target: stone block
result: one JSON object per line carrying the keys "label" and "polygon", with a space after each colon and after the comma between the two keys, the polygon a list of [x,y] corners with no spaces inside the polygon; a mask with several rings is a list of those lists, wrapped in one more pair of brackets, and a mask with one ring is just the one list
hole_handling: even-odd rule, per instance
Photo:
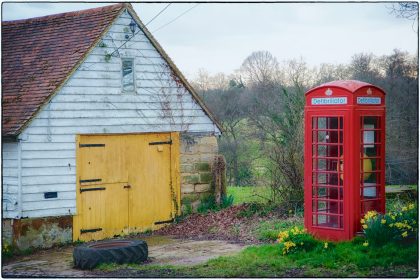
{"label": "stone block", "polygon": [[199,154],[199,160],[196,161],[207,162],[211,163],[213,162],[216,155],[217,154]]}
{"label": "stone block", "polygon": [[199,177],[200,177],[199,181],[200,183],[204,183],[207,184],[212,182],[213,176],[212,178],[212,173],[210,172],[203,172],[202,174],[201,172]]}
{"label": "stone block", "polygon": [[194,170],[199,171],[205,171],[210,172],[211,170],[210,164],[207,162],[198,162],[200,163],[195,163],[194,166]]}
{"label": "stone block", "polygon": [[181,163],[180,168],[181,173],[189,173],[193,172],[194,168],[194,165],[192,164],[182,164]]}
{"label": "stone block", "polygon": [[207,146],[211,145],[209,146],[217,146],[218,144],[217,145],[217,140],[215,136],[207,136],[205,137],[201,137],[198,142],[199,142],[199,145]]}
{"label": "stone block", "polygon": [[194,191],[194,185],[192,184],[182,184],[181,187],[181,193],[193,193]]}
{"label": "stone block", "polygon": [[181,153],[184,154],[195,154],[199,152],[199,148],[198,145],[181,145],[180,150]]}
{"label": "stone block", "polygon": [[193,174],[189,175],[185,175],[181,177],[183,178],[182,182],[188,184],[195,184],[200,183],[200,176],[197,174]]}
{"label": "stone block", "polygon": [[197,184],[194,186],[195,192],[199,193],[206,192],[207,192],[211,190],[211,188],[210,184]]}
{"label": "stone block", "polygon": [[216,154],[218,151],[218,147],[216,146],[217,147],[211,146],[203,146],[203,145],[199,147],[199,152],[201,153]]}
{"label": "stone block", "polygon": [[200,161],[200,155],[198,154],[190,155],[181,153],[180,158],[181,165],[182,164],[189,164],[194,163]]}

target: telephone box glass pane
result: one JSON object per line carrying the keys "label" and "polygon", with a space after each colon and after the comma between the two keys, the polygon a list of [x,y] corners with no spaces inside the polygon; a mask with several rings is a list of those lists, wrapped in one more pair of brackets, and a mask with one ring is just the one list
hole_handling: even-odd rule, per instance
{"label": "telephone box glass pane", "polygon": [[343,117],[313,117],[312,122],[312,216],[312,220],[313,226],[335,228],[343,228],[343,184],[344,172],[343,149]]}
{"label": "telephone box glass pane", "polygon": [[381,118],[377,116],[362,116],[360,121],[361,129],[360,140],[361,140],[360,163],[360,179],[361,213],[362,217],[367,211],[374,210],[378,211],[380,206],[380,201],[383,195],[379,192],[381,184],[381,163],[380,165],[381,159]]}

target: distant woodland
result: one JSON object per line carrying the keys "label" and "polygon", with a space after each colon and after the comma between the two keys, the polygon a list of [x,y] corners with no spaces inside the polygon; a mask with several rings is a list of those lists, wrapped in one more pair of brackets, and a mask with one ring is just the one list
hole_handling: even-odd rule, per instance
{"label": "distant woodland", "polygon": [[320,84],[336,80],[351,79],[363,81],[379,86],[387,93],[386,98],[387,113],[386,124],[386,184],[417,184],[418,171],[418,65],[416,56],[399,50],[394,50],[391,54],[383,56],[363,53],[353,55],[350,64],[324,64],[312,69],[302,59],[281,62],[268,51],[259,51],[251,53],[243,62],[234,73],[211,75],[201,69],[193,83],[206,104],[214,113],[225,129],[223,135],[219,140],[220,151],[226,157],[228,184],[235,185],[271,186],[274,194],[271,199],[301,203],[303,196],[303,121],[304,93],[309,89]]}

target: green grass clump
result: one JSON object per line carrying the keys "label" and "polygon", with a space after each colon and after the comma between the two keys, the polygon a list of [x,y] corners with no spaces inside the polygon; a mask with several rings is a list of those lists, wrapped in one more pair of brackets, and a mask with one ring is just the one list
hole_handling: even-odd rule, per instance
{"label": "green grass clump", "polygon": [[210,211],[218,211],[222,209],[227,208],[233,205],[234,199],[235,198],[231,195],[222,196],[220,205],[217,204],[214,195],[203,198],[200,202],[200,204],[196,210],[200,213],[207,213]]}
{"label": "green grass clump", "polygon": [[250,186],[242,187],[231,186],[227,188],[227,195],[232,195],[234,198],[234,204],[237,205],[245,203],[252,203],[254,202],[259,203],[263,203],[267,202],[269,197],[270,197],[270,189],[267,187],[254,187]]}
{"label": "green grass clump", "polygon": [[291,218],[286,220],[277,219],[269,220],[261,222],[259,225],[256,229],[256,235],[259,240],[264,241],[276,241],[278,238],[279,232],[292,227],[297,226],[303,226],[303,221],[300,219]]}

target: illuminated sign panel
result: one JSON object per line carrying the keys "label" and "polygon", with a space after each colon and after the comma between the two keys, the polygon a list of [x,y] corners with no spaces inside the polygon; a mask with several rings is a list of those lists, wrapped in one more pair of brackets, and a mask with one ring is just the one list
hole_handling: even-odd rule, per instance
{"label": "illuminated sign panel", "polygon": [[311,101],[311,105],[340,105],[347,104],[347,97],[330,97],[328,98],[312,98]]}
{"label": "illuminated sign panel", "polygon": [[379,97],[357,97],[357,104],[368,105],[380,105],[381,103],[381,98]]}

